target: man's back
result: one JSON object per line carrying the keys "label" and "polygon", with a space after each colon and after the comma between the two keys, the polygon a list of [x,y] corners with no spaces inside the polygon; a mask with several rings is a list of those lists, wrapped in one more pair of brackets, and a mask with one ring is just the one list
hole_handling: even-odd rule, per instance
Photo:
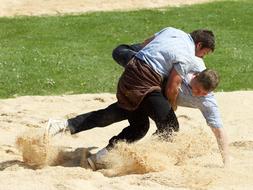
{"label": "man's back", "polygon": [[195,63],[195,45],[190,35],[180,30],[174,28],[168,27],[155,34],[154,39],[150,42],[141,50],[136,54],[136,57],[142,60],[146,63],[150,65],[155,71],[165,77],[167,77],[174,63],[183,62],[181,63],[190,64]]}

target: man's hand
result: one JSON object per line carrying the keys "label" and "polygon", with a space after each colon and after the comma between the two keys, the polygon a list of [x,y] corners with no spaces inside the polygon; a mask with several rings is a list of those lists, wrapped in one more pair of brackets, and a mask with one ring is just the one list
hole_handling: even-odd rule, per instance
{"label": "man's hand", "polygon": [[224,166],[224,168],[229,168],[230,166],[230,159],[229,152],[228,139],[224,128],[212,128],[212,130],[216,138],[218,145],[222,158]]}

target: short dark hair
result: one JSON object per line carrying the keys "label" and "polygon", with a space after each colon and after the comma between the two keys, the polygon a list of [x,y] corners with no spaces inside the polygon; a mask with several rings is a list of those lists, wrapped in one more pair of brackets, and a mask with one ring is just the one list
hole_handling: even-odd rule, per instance
{"label": "short dark hair", "polygon": [[214,70],[210,69],[205,69],[205,70],[197,74],[196,78],[198,82],[202,85],[205,90],[209,92],[212,91],[218,86],[219,82],[219,77],[218,73]]}
{"label": "short dark hair", "polygon": [[198,29],[200,30],[195,30],[192,32],[190,34],[193,39],[195,44],[199,43],[199,41],[202,45],[202,48],[210,48],[213,52],[215,48],[215,37],[212,31],[204,29]]}

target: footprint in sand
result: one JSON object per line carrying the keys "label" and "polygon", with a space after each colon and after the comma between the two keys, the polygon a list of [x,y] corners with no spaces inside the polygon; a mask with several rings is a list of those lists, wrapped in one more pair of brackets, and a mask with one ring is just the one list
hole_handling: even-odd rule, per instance
{"label": "footprint in sand", "polygon": [[0,148],[1,151],[2,149],[5,153],[15,155],[19,155],[19,154],[18,150],[14,147],[9,145],[2,145]]}
{"label": "footprint in sand", "polygon": [[191,118],[189,116],[185,115],[179,115],[178,118],[182,118],[187,120],[191,120]]}
{"label": "footprint in sand", "polygon": [[236,141],[231,143],[230,142],[230,146],[242,149],[249,150],[253,150],[253,141]]}
{"label": "footprint in sand", "polygon": [[94,100],[104,103],[105,101],[105,99],[99,97],[95,97]]}
{"label": "footprint in sand", "polygon": [[30,123],[24,125],[27,127],[32,128],[41,128],[41,126],[40,125],[32,124],[28,124]]}

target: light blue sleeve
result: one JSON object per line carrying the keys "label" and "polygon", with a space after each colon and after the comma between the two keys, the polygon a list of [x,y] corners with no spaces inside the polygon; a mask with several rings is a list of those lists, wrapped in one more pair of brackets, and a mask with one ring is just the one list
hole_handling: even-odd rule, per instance
{"label": "light blue sleeve", "polygon": [[182,55],[178,55],[177,58],[178,61],[175,64],[174,62],[174,67],[175,69],[181,77],[183,79],[185,79],[187,74],[189,74],[191,72],[200,72],[204,70],[206,68],[204,63],[203,59],[199,58],[195,56],[187,55],[189,56]]}
{"label": "light blue sleeve", "polygon": [[199,108],[203,115],[206,120],[208,126],[215,128],[219,128],[223,127],[223,126],[220,114],[216,100],[213,94],[211,93],[208,95],[200,98],[200,101],[202,101],[200,108]]}
{"label": "light blue sleeve", "polygon": [[193,69],[191,69],[191,65],[189,64],[187,64],[183,62],[178,62],[174,64],[174,68],[180,76],[182,79],[186,79],[186,75]]}

